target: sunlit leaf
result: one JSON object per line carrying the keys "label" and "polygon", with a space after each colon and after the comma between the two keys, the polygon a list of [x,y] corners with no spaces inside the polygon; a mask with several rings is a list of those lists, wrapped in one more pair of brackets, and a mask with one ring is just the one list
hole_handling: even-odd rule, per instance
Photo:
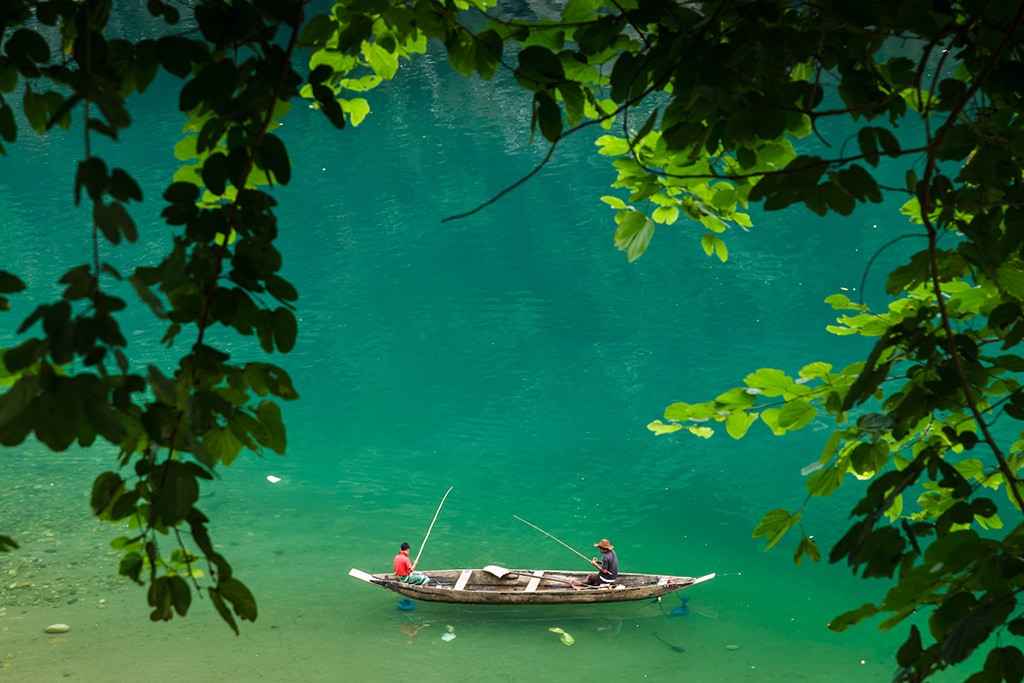
{"label": "sunlit leaf", "polygon": [[647,425],[648,430],[652,431],[656,435],[662,435],[672,433],[681,430],[683,425],[672,423],[674,424],[666,424],[658,420],[654,420]]}

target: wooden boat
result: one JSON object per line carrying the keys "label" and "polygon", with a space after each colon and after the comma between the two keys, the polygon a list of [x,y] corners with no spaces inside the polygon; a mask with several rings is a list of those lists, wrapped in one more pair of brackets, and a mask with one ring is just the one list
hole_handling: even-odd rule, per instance
{"label": "wooden boat", "polygon": [[589,572],[509,569],[491,565],[480,569],[453,569],[422,572],[430,578],[426,585],[415,585],[400,581],[395,574],[370,574],[354,568],[350,570],[349,575],[413,599],[433,602],[473,604],[530,605],[572,604],[617,602],[653,599],[715,578],[714,573],[698,577],[673,576],[650,574],[620,573],[615,585],[583,588],[574,586],[585,579]]}

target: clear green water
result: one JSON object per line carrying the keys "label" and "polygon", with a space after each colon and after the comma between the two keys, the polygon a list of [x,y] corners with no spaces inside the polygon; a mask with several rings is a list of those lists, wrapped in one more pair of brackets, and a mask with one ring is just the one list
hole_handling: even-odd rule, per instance
{"label": "clear green water", "polygon": [[[793,372],[814,359],[849,363],[863,347],[823,331],[835,316],[821,300],[843,287],[857,289],[870,254],[903,228],[884,231],[878,208],[848,220],[821,220],[800,211],[756,218],[755,231],[728,235],[729,263],[706,258],[699,244],[700,229],[686,224],[660,229],[648,254],[631,266],[613,246],[611,213],[599,200],[614,177],[586,134],[565,144],[547,170],[497,204],[465,220],[441,224],[441,218],[476,206],[532,168],[544,150],[526,146],[529,100],[513,89],[451,79],[441,63],[410,65],[373,99],[374,113],[360,128],[337,133],[312,112],[296,111],[283,130],[296,164],[293,183],[277,192],[287,275],[300,289],[301,342],[290,356],[278,359],[292,374],[303,400],[288,406],[289,456],[242,458],[203,494],[215,538],[260,600],[261,617],[235,638],[203,601],[186,620],[150,625],[141,590],[111,578],[118,558],[105,545],[116,532],[89,519],[86,496],[92,476],[114,463],[104,452],[51,455],[31,444],[4,452],[3,530],[22,540],[23,551],[0,558],[0,656],[12,680],[137,680],[141,665],[206,680],[332,681],[410,677],[423,681],[573,681],[597,675],[621,680],[770,681],[886,680],[902,633],[880,634],[870,623],[837,635],[825,628],[831,617],[877,596],[840,566],[792,566],[790,542],[767,554],[750,532],[768,508],[798,506],[805,497],[800,468],[818,457],[828,425],[779,441],[759,430],[743,441],[652,436],[645,428],[673,400],[704,400],[740,382],[747,371],[769,365]],[[616,606],[473,611],[425,603],[409,614],[397,610],[398,597],[346,576],[349,568],[386,571],[399,543],[408,540],[416,552],[447,487],[454,486],[422,555],[421,569],[486,565],[586,569],[577,556],[512,517],[521,516],[587,553],[602,536],[616,544],[622,570],[696,575],[717,571],[718,578],[691,591],[689,616],[665,616],[679,601]],[[31,283],[49,283],[88,253],[87,213],[71,206],[72,160],[81,155],[81,135],[18,141],[0,171],[4,247]],[[137,175],[150,200],[137,212],[141,243],[104,256],[121,265],[163,254],[172,231],[158,220],[160,191],[175,163],[167,143],[181,130],[170,89],[158,87],[141,101],[134,128],[107,159]],[[845,530],[844,506],[856,490],[811,505],[805,527],[825,548]],[[125,323],[136,363],[163,362],[150,321],[137,311]],[[25,297],[0,322],[4,340],[39,300]],[[227,342],[237,358],[258,354],[250,339]],[[57,621],[73,626],[66,636],[46,636],[41,628]],[[548,627],[570,631],[576,644],[567,648]],[[877,299],[883,290],[877,277],[866,294]],[[458,638],[443,641],[448,625]]]}

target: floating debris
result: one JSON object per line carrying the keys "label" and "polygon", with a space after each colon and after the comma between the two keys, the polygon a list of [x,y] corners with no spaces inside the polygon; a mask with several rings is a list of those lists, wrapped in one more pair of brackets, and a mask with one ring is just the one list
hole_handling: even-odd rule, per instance
{"label": "floating debris", "polygon": [[556,633],[561,634],[560,640],[564,645],[569,646],[573,645],[575,642],[574,638],[569,634],[564,631],[562,628],[552,627],[547,630]]}

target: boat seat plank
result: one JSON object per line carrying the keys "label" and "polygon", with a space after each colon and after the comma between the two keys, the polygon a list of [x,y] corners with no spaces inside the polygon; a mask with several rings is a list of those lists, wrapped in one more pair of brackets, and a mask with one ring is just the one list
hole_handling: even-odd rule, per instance
{"label": "boat seat plank", "polygon": [[454,587],[454,590],[459,591],[464,590],[468,582],[473,570],[463,570],[458,580]]}
{"label": "boat seat plank", "polygon": [[535,592],[544,574],[544,571],[536,571],[533,575],[524,592],[528,593]]}

